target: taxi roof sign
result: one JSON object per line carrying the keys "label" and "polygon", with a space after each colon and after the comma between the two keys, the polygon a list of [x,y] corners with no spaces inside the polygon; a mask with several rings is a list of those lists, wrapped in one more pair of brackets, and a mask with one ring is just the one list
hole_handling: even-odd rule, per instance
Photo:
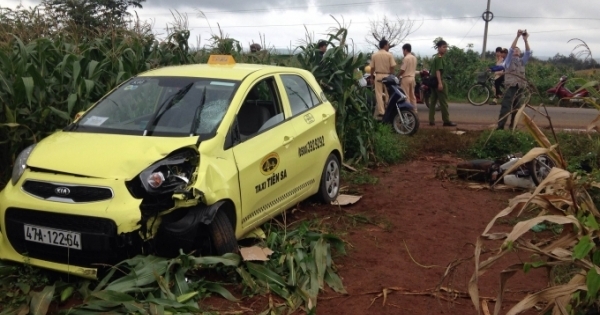
{"label": "taxi roof sign", "polygon": [[235,59],[230,55],[210,55],[208,62],[209,65],[232,65],[236,64]]}

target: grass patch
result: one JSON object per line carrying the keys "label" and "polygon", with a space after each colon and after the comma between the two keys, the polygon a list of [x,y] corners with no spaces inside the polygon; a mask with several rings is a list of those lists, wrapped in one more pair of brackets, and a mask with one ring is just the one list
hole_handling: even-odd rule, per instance
{"label": "grass patch", "polygon": [[344,181],[351,185],[364,185],[369,184],[373,185],[378,182],[378,178],[370,173],[368,169],[362,168],[355,172],[344,170],[342,170],[341,176]]}
{"label": "grass patch", "polygon": [[536,146],[535,141],[531,135],[527,133],[517,131],[501,130],[496,130],[490,131],[488,130],[481,133],[472,146],[467,150],[467,154],[473,158],[484,159],[495,159],[509,154],[520,153],[525,154],[534,147]]}
{"label": "grass patch", "polygon": [[447,130],[441,129],[422,129],[412,137],[407,139],[409,147],[409,157],[414,158],[418,157],[424,154],[450,154],[464,156],[482,132],[480,131],[468,131],[464,134],[458,135],[451,133]]}
{"label": "grass patch", "polygon": [[380,163],[381,162],[391,164],[399,162],[407,158],[409,149],[408,140],[406,136],[399,135],[393,130],[391,125],[385,124],[376,124],[376,127],[374,137],[374,153]]}
{"label": "grass patch", "polygon": [[557,136],[561,151],[563,155],[567,160],[568,165],[567,170],[571,172],[578,172],[583,171],[589,173],[596,169],[600,169],[600,135],[596,134],[586,134],[563,132],[558,132]]}

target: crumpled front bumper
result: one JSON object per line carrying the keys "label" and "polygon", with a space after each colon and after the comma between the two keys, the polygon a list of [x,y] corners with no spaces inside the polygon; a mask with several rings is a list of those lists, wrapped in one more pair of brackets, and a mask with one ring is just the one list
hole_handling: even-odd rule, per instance
{"label": "crumpled front bumper", "polygon": [[[141,216],[140,207],[141,200],[133,197],[126,188],[125,181],[71,176],[26,170],[16,187],[9,183],[0,194],[0,259],[18,262],[93,279],[98,276],[94,263],[116,262],[120,252],[130,244],[124,244],[124,236],[132,236],[138,233]],[[27,192],[21,187],[26,180],[75,186],[98,187],[109,187],[113,193],[112,199],[94,202],[69,202],[44,199]],[[25,239],[24,224],[81,233],[81,250],[33,242]]]}

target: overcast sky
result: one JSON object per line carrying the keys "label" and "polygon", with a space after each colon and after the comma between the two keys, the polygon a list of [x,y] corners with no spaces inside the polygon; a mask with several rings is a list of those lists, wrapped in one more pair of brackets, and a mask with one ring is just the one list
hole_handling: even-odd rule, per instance
{"label": "overcast sky", "polygon": [[[419,55],[430,55],[434,53],[432,40],[441,35],[449,44],[464,48],[473,43],[475,50],[480,52],[483,46],[484,22],[481,17],[487,6],[487,0],[346,0],[256,0],[252,1],[236,0],[199,1],[195,4],[188,0],[147,0],[143,9],[136,10],[142,19],[152,21],[155,33],[164,34],[166,25],[173,20],[170,10],[176,10],[187,15],[191,34],[190,45],[196,46],[198,36],[202,45],[207,44],[212,30],[216,32],[218,22],[225,33],[239,40],[246,50],[251,42],[260,42],[259,34],[264,35],[266,43],[269,47],[283,48],[296,47],[306,34],[304,26],[318,39],[323,37],[329,28],[337,25],[330,15],[350,23],[349,34],[360,51],[371,51],[375,48],[366,43],[365,38],[369,33],[369,21],[384,17],[417,20],[414,27],[421,26],[405,40],[413,46],[413,52]],[[568,56],[579,42],[567,42],[574,37],[587,42],[596,58],[600,58],[600,31],[599,0],[581,0],[568,2],[564,0],[491,0],[490,10],[495,16],[489,24],[487,50],[493,50],[498,46],[509,47],[519,28],[527,29],[530,34],[530,44],[534,55],[541,58],[554,56],[557,52]],[[2,0],[2,5],[14,8],[20,0]],[[34,5],[37,1],[21,0],[24,6]],[[394,54],[401,55],[401,47],[391,49]],[[204,12],[206,19],[199,17],[198,11]],[[522,40],[518,45],[523,48]]]}

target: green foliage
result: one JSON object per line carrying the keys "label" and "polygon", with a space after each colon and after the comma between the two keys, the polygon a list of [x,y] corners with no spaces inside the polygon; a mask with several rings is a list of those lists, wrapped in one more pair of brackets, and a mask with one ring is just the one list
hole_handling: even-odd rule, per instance
{"label": "green foliage", "polygon": [[31,298],[30,294],[32,289],[47,286],[49,283],[49,279],[43,271],[28,264],[16,265],[4,263],[0,263],[0,314],[7,313],[7,310],[16,310],[20,308],[31,304]]}
{"label": "green foliage", "polygon": [[309,311],[317,305],[317,294],[327,286],[340,293],[346,293],[341,280],[335,270],[333,251],[338,254],[345,254],[344,242],[336,236],[320,232],[320,228],[313,222],[303,222],[297,228],[289,229],[267,224],[268,232],[263,244],[274,251],[269,260],[263,263],[244,261],[236,254],[228,254],[218,257],[197,257],[181,253],[177,258],[169,259],[153,256],[137,256],[126,260],[110,268],[100,281],[76,280],[69,283],[48,280],[46,271],[26,265],[0,264],[0,314],[27,314],[28,309],[32,314],[46,315],[51,303],[65,302],[75,294],[81,303],[61,312],[65,314],[123,313],[147,314],[178,313],[203,313],[198,302],[215,293],[232,302],[238,301],[224,285],[204,279],[207,270],[216,270],[223,274],[238,275],[247,295],[274,293],[284,299],[290,312],[302,307]]}
{"label": "green foliage", "polygon": [[339,28],[328,34],[328,42],[331,47],[327,50],[321,59],[314,40],[307,36],[306,44],[298,47],[300,53],[297,58],[301,68],[311,71],[336,109],[336,117],[337,131],[348,160],[367,162],[373,161],[377,157],[374,153],[375,121],[372,116],[372,111],[367,105],[366,100],[369,96],[370,90],[360,88],[355,77],[356,70],[363,66],[367,60],[367,56],[361,53],[355,53],[351,51],[348,42],[348,30],[340,24]]}
{"label": "green foliage", "polygon": [[191,59],[181,42],[173,42],[177,39],[187,44],[189,34],[174,33],[170,35],[168,41],[159,44],[152,36],[140,35],[124,30],[117,34],[106,35],[93,40],[75,45],[63,37],[51,38],[38,38],[26,44],[18,37],[13,37],[9,49],[0,50],[0,140],[0,162],[3,166],[11,164],[16,154],[28,145],[67,125],[71,120],[75,113],[86,109],[106,93],[127,79],[139,73],[159,66],[189,63]]}
{"label": "green foliage", "polygon": [[309,314],[317,305],[317,296],[320,290],[325,289],[325,284],[338,293],[347,293],[333,263],[333,249],[339,254],[345,254],[344,242],[335,235],[318,232],[319,228],[316,223],[304,221],[297,228],[290,230],[269,224],[265,226],[270,230],[264,244],[266,246],[274,251],[268,262],[262,263],[245,262],[243,267],[237,269],[246,287],[256,294],[263,294],[269,291],[284,299],[291,313],[303,306]]}
{"label": "green foliage", "polygon": [[600,169],[600,137],[596,134],[582,134],[566,132],[558,132],[557,135],[558,141],[561,145],[561,150],[568,162],[567,170],[573,172],[590,172],[596,169]]}
{"label": "green foliage", "polygon": [[520,153],[524,154],[535,146],[535,139],[528,133],[518,132],[514,132],[507,130],[496,130],[492,131],[486,131],[481,134],[470,149],[468,153],[475,158],[488,159],[493,159],[501,157],[508,154]]}
{"label": "green foliage", "polygon": [[377,124],[376,126],[374,138],[374,153],[378,160],[387,163],[396,163],[407,157],[408,147],[406,137],[402,137],[395,133],[391,125]]}

